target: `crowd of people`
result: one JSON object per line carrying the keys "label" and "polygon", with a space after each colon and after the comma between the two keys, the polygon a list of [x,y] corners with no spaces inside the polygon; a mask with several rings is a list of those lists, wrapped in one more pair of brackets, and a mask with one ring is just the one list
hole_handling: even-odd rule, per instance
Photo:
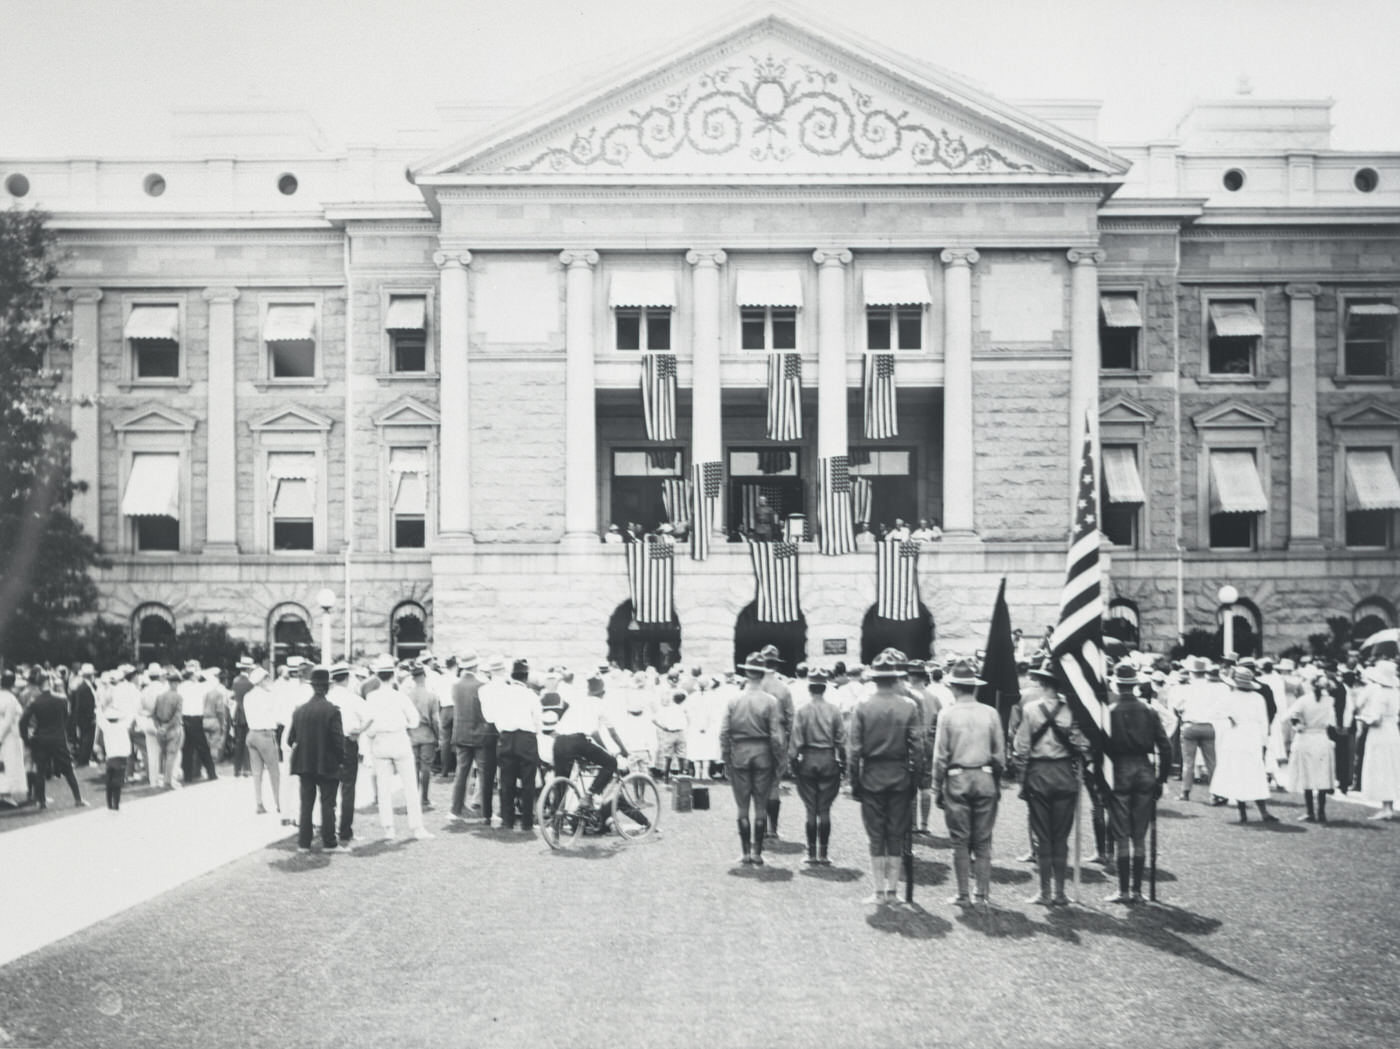
{"label": "crowd of people", "polygon": [[[299,848],[311,849],[318,821],[323,850],[356,844],[356,810],[377,807],[383,837],[395,836],[395,792],[402,792],[411,836],[433,838],[425,820],[433,777],[452,782],[449,821],[478,821],[509,832],[533,830],[536,791],[548,774],[568,775],[576,762],[597,766],[584,803],[598,804],[618,769],[644,769],[663,781],[682,774],[730,783],[736,802],[741,865],[765,865],[764,846],[778,835],[785,780],[791,779],[805,811],[806,864],[830,865],[831,808],[845,781],[862,812],[877,905],[895,903],[899,861],[939,807],[953,845],[958,907],[989,900],[993,830],[1004,780],[1019,779],[1040,886],[1031,903],[1065,905],[1069,840],[1084,783],[1092,801],[1095,861],[1118,870],[1117,903],[1141,901],[1147,837],[1165,782],[1179,774],[1183,801],[1200,785],[1215,805],[1233,804],[1236,820],[1277,821],[1267,804],[1278,790],[1303,795],[1306,821],[1326,824],[1328,796],[1357,793],[1378,819],[1393,819],[1400,790],[1400,696],[1394,659],[1185,659],[1177,663],[1134,653],[1113,668],[1103,755],[1093,753],[1049,662],[1021,665],[1021,702],[1004,715],[977,700],[980,669],[976,660],[920,661],[888,648],[866,666],[800,667],[786,678],[776,647],[747,655],[733,672],[708,674],[699,666],[629,671],[603,663],[584,672],[475,653],[317,665],[293,656],[271,671],[245,657],[226,673],[197,665],[123,665],[99,674],[90,663],[69,674],[34,666],[0,673],[0,806],[48,805],[47,780],[64,779],[76,805],[86,805],[74,768],[104,764],[108,809],[120,811],[122,787],[135,781],[174,791],[231,763],[233,776],[252,778],[254,811],[297,827]],[[296,804],[284,796],[283,766],[301,782]]]}

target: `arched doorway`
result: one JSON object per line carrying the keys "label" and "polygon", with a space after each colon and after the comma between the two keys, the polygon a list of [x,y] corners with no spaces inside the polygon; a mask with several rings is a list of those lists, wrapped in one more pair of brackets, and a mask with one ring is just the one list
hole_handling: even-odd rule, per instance
{"label": "arched doorway", "polygon": [[1263,651],[1262,628],[1262,617],[1258,608],[1253,602],[1242,598],[1232,606],[1221,606],[1217,612],[1216,650],[1224,655],[1224,623],[1227,614],[1233,615],[1233,647],[1236,657],[1259,657]]}
{"label": "arched doorway", "polygon": [[1126,598],[1115,598],[1110,603],[1103,621],[1103,631],[1105,636],[1115,638],[1121,641],[1130,649],[1137,649],[1141,648],[1140,637],[1140,618],[1138,608],[1134,602]]}
{"label": "arched doorway", "polygon": [[681,647],[681,632],[679,620],[675,618],[668,624],[641,624],[635,619],[632,600],[628,599],[619,605],[609,619],[607,631],[608,659],[622,669],[635,670],[653,667],[663,672],[680,661]]}
{"label": "arched doorway", "polygon": [[406,601],[396,606],[391,615],[391,627],[390,650],[396,660],[415,660],[428,646],[426,626],[427,620],[426,610],[418,602]]}
{"label": "arched doorway", "polygon": [[913,659],[927,659],[932,655],[934,635],[934,623],[930,611],[920,601],[917,618],[908,621],[884,619],[877,614],[878,604],[872,604],[863,617],[861,639],[860,662],[867,667],[878,653],[889,647],[894,647]]}
{"label": "arched doorway", "polygon": [[757,617],[756,602],[751,602],[740,611],[736,619],[734,652],[736,667],[750,653],[771,644],[778,648],[783,663],[777,669],[788,675],[792,675],[797,665],[806,660],[807,640],[807,623],[802,615],[794,622],[776,623],[760,622]]}
{"label": "arched doorway", "polygon": [[1372,597],[1358,603],[1353,611],[1351,637],[1353,647],[1357,647],[1372,635],[1395,625],[1396,617],[1394,608],[1382,598]]}
{"label": "arched doorway", "polygon": [[276,606],[269,615],[268,623],[269,651],[273,667],[283,665],[289,656],[296,655],[315,662],[321,657],[312,635],[310,615],[303,606],[290,602]]}
{"label": "arched doorway", "polygon": [[175,623],[172,611],[162,604],[148,603],[137,607],[132,616],[131,634],[134,644],[135,662],[139,665],[146,665],[154,662],[162,664],[170,661],[176,634]]}

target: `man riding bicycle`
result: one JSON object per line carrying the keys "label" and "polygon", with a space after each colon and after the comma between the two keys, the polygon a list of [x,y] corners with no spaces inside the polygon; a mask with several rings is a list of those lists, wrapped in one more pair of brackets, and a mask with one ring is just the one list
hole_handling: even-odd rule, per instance
{"label": "man riding bicycle", "polygon": [[606,713],[602,701],[603,683],[600,677],[589,678],[587,696],[572,695],[564,706],[554,733],[554,767],[556,775],[568,778],[572,773],[575,761],[599,765],[599,770],[583,800],[584,805],[592,806],[618,771],[618,759],[600,744],[604,728],[616,744],[620,757],[627,759],[628,751]]}

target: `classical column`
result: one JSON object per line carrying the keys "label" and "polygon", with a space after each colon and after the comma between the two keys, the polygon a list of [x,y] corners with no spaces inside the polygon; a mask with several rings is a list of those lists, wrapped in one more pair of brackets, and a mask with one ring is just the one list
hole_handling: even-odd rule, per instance
{"label": "classical column", "polygon": [[1076,500],[1078,475],[1082,450],[1084,420],[1087,411],[1094,434],[1098,433],[1098,381],[1100,365],[1098,334],[1099,301],[1098,280],[1098,265],[1105,257],[1103,250],[1074,248],[1068,251],[1067,256],[1071,264],[1071,328],[1070,415],[1067,476],[1068,480],[1068,499],[1072,510]]}
{"label": "classical column", "polygon": [[1284,289],[1289,298],[1289,450],[1290,478],[1289,549],[1321,547],[1319,504],[1319,466],[1318,462],[1316,297],[1322,292],[1317,284],[1290,284]]}
{"label": "classical column", "polygon": [[[723,462],[720,360],[720,268],[728,258],[722,249],[690,250],[685,259],[692,268],[692,355],[693,359],[691,456],[693,463]],[[721,535],[725,515],[721,512],[716,515],[716,535]]]}
{"label": "classical column", "polygon": [[944,389],[943,512],[943,530],[945,539],[955,540],[975,537],[972,347],[973,324],[971,286],[971,268],[981,257],[973,248],[948,248],[939,255],[944,267],[944,347],[945,369]]}
{"label": "classical column", "polygon": [[434,261],[440,272],[439,302],[441,311],[440,334],[440,460],[438,494],[440,520],[439,539],[450,545],[471,543],[470,484],[470,424],[468,368],[469,333],[468,322],[468,269],[473,258],[468,250],[434,253]]}
{"label": "classical column", "polygon": [[565,543],[593,546],[598,543],[596,408],[595,387],[594,268],[599,261],[599,254],[592,250],[564,250],[559,257],[560,264],[566,268],[566,400],[565,469]]}
{"label": "classical column", "polygon": [[848,453],[846,363],[846,267],[853,259],[852,252],[844,249],[818,249],[812,254],[818,268],[818,423],[817,454],[821,459]]}
{"label": "classical column", "polygon": [[73,403],[71,424],[75,434],[71,452],[72,479],[87,482],[87,491],[74,493],[72,515],[94,539],[101,541],[99,485],[100,453],[98,397],[100,379],[98,305],[104,293],[98,288],[77,288],[69,291],[68,295],[73,304],[73,336],[71,394]]}
{"label": "classical column", "polygon": [[205,553],[237,553],[236,529],[238,513],[236,463],[235,338],[234,303],[240,294],[232,287],[211,287],[202,292],[208,308],[207,459]]}

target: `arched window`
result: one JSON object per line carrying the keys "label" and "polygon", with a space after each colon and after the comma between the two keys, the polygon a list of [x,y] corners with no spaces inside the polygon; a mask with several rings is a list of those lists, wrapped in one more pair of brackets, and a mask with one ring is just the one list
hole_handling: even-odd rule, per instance
{"label": "arched window", "polygon": [[926,659],[931,656],[934,636],[934,623],[930,611],[920,601],[917,618],[908,621],[886,619],[878,615],[878,603],[870,606],[862,621],[860,662],[867,667],[877,654],[887,648],[892,647],[904,652],[910,659]]}
{"label": "arched window", "polygon": [[390,650],[396,659],[401,660],[416,659],[427,646],[427,613],[423,606],[413,601],[404,601],[395,607],[391,616],[391,627]]}
{"label": "arched window", "polygon": [[147,603],[140,606],[133,612],[131,620],[131,635],[133,639],[135,660],[138,665],[169,662],[176,632],[174,615],[167,606],[157,603]]}
{"label": "arched window", "polygon": [[289,656],[296,655],[314,661],[319,661],[320,655],[312,634],[310,614],[302,605],[292,602],[285,602],[274,607],[268,616],[268,649],[274,667],[282,665]]}
{"label": "arched window", "polygon": [[635,617],[631,599],[620,604],[609,619],[607,636],[609,660],[625,670],[636,670],[651,666],[663,672],[679,661],[681,645],[680,621],[673,616],[671,623],[639,624]]}
{"label": "arched window", "polygon": [[1103,627],[1105,635],[1119,640],[1125,643],[1129,649],[1141,649],[1139,612],[1136,603],[1126,598],[1115,598],[1109,603]]}
{"label": "arched window", "polygon": [[1395,626],[1397,622],[1396,610],[1388,601],[1379,597],[1370,597],[1358,603],[1352,613],[1352,635],[1353,643],[1358,645],[1376,632]]}
{"label": "arched window", "polygon": [[1260,656],[1263,652],[1262,617],[1258,607],[1250,600],[1241,598],[1232,606],[1221,605],[1217,611],[1217,647],[1223,651],[1225,619],[1227,612],[1234,616],[1233,631],[1233,648],[1236,656]]}

